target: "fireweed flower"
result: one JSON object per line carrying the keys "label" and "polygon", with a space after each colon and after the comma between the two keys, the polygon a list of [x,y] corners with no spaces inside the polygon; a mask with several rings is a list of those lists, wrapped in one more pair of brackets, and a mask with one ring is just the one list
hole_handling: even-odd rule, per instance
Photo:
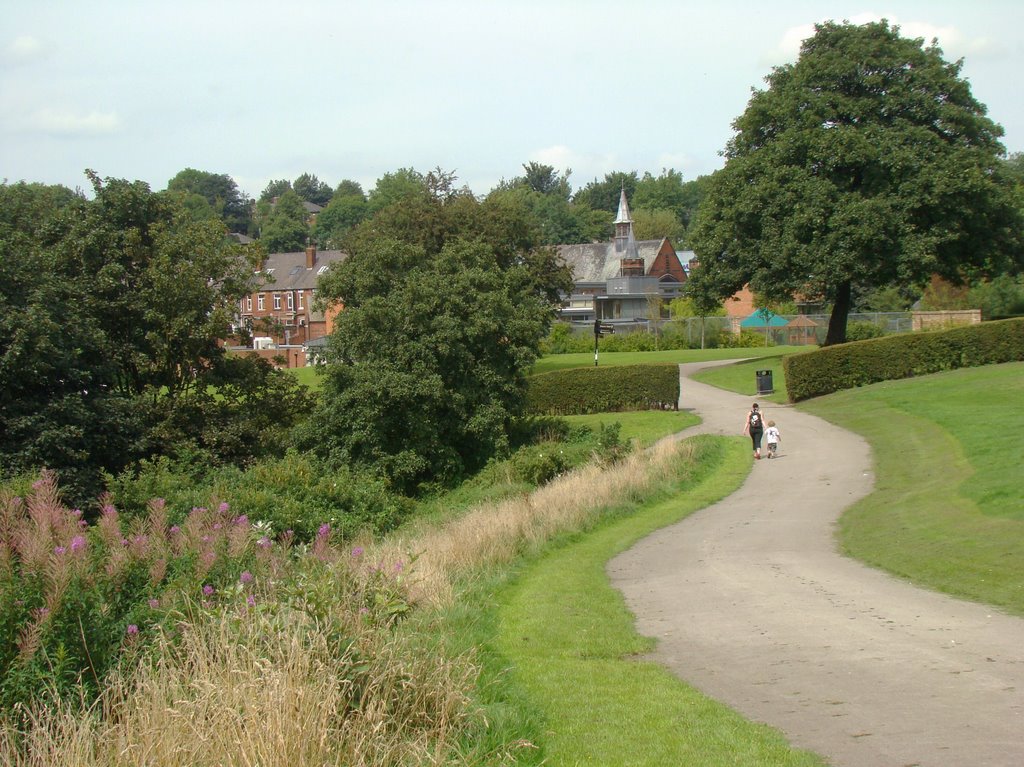
{"label": "fireweed flower", "polygon": [[254,596],[250,594],[247,598],[246,602],[248,606],[253,607],[256,605],[256,601]]}
{"label": "fireweed flower", "polygon": [[155,599],[150,599],[148,602],[149,607],[152,609],[157,609],[159,606],[159,600]]}
{"label": "fireweed flower", "polygon": [[351,554],[352,558],[357,558],[361,556],[364,552],[363,547],[356,546],[352,549]]}
{"label": "fireweed flower", "polygon": [[219,511],[222,513],[227,513],[230,508],[230,504],[226,502],[221,502],[219,506]]}
{"label": "fireweed flower", "polygon": [[242,572],[239,579],[242,584],[248,584],[252,582],[254,578],[251,572],[246,570]]}
{"label": "fireweed flower", "polygon": [[248,524],[248,516],[243,514],[238,517],[234,520],[235,524],[243,526]]}
{"label": "fireweed flower", "polygon": [[212,596],[214,592],[214,586],[207,584],[202,587],[202,592],[204,596]]}
{"label": "fireweed flower", "polygon": [[70,547],[72,552],[78,552],[83,551],[86,545],[86,541],[85,537],[81,535],[77,535],[72,539]]}
{"label": "fireweed flower", "polygon": [[135,624],[128,624],[126,631],[126,635],[130,637],[138,636],[139,632],[139,627]]}
{"label": "fireweed flower", "polygon": [[66,548],[63,546],[58,546],[54,548],[54,553],[57,555],[62,555],[66,552]]}
{"label": "fireweed flower", "polygon": [[259,539],[256,543],[262,548],[270,548],[271,542],[268,537],[264,536]]}
{"label": "fireweed flower", "polygon": [[329,535],[331,530],[329,523],[325,523],[320,526],[318,532],[318,536],[325,537]]}

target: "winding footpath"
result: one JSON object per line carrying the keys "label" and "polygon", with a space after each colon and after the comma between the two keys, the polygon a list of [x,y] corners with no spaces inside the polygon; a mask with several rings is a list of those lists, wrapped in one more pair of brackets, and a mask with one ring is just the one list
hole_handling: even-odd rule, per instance
{"label": "winding footpath", "polygon": [[[839,554],[834,531],[841,512],[873,489],[870,447],[858,436],[788,407],[763,403],[767,419],[776,420],[783,436],[778,459],[756,461],[746,483],[728,498],[646,538],[608,563],[608,573],[637,619],[637,631],[658,641],[652,657],[696,688],[754,720],[779,728],[795,746],[815,751],[836,767],[1021,767],[1024,763],[1024,621],[983,605],[969,603],[915,587]],[[697,433],[739,435],[752,399],[692,381],[687,377],[704,365],[681,365],[681,407],[698,413],[704,423],[676,437]]]}

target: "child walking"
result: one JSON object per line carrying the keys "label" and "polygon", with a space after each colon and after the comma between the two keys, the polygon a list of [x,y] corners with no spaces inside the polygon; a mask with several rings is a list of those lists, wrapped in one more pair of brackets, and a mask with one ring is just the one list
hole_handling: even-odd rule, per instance
{"label": "child walking", "polygon": [[770,459],[776,456],[779,443],[781,439],[779,430],[776,426],[774,420],[767,421],[767,428],[765,432],[765,436],[767,447],[767,457]]}

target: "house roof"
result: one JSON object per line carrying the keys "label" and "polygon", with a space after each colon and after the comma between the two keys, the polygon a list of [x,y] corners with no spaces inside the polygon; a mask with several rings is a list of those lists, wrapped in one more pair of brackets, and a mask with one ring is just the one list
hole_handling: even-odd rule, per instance
{"label": "house roof", "polygon": [[256,291],[315,290],[319,278],[332,264],[342,262],[347,258],[347,254],[339,250],[326,250],[315,252],[315,261],[312,268],[306,268],[307,255],[305,251],[269,254],[264,262],[262,273],[270,274],[267,280],[258,280]]}
{"label": "house roof", "polygon": [[787,327],[795,328],[798,327],[818,327],[819,323],[815,322],[805,315],[799,315],[787,323]]}
{"label": "house roof", "polygon": [[[558,246],[558,252],[567,265],[572,269],[574,282],[605,282],[609,279],[619,276],[621,267],[621,259],[625,253],[617,250],[614,242],[574,244]],[[636,257],[643,259],[645,273],[649,272],[665,239],[635,241]]]}

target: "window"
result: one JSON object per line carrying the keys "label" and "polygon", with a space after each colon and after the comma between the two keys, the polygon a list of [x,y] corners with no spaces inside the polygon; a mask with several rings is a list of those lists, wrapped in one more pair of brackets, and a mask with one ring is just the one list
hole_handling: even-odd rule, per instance
{"label": "window", "polygon": [[294,310],[294,293],[290,291],[287,295],[287,310]]}
{"label": "window", "polygon": [[304,308],[303,303],[304,291],[300,290],[299,292],[298,290],[298,307],[300,310]]}
{"label": "window", "polygon": [[258,311],[263,312],[265,307],[264,305],[265,301],[264,302],[265,296],[261,292],[258,296]]}
{"label": "window", "polygon": [[252,311],[253,303],[252,298],[253,297],[249,296],[246,299],[246,309],[247,313]]}
{"label": "window", "polygon": [[281,310],[281,295],[278,293],[273,293],[273,306],[274,310]]}

